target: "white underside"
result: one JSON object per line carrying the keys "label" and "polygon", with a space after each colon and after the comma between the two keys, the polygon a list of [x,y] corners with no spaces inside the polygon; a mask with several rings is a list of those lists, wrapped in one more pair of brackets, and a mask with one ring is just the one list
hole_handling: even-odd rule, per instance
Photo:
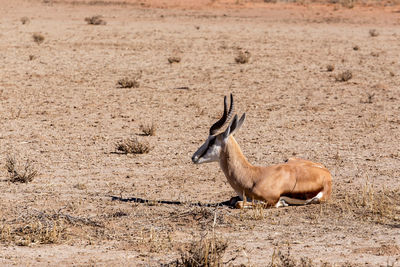
{"label": "white underside", "polygon": [[316,203],[319,203],[321,198],[322,198],[323,194],[322,192],[319,192],[316,196],[310,199],[306,200],[297,199],[283,196],[284,197],[281,197],[275,206],[276,208],[281,207],[285,207],[291,205],[304,205]]}

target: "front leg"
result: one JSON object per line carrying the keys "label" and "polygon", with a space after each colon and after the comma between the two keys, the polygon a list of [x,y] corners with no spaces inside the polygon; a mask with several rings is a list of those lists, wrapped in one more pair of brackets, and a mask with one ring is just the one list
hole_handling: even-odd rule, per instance
{"label": "front leg", "polygon": [[264,207],[266,207],[268,205],[264,202],[247,198],[246,200],[241,200],[243,199],[239,196],[235,196],[237,197],[232,197],[229,202],[230,206],[231,206],[237,209],[247,209],[254,208],[260,205],[261,205]]}

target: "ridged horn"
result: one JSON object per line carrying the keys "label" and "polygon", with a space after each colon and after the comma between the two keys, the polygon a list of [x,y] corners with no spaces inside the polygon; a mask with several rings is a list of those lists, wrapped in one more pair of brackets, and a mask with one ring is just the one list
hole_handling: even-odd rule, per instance
{"label": "ridged horn", "polygon": [[234,105],[233,96],[234,95],[230,94],[230,107],[228,112],[227,107],[227,98],[225,95],[224,100],[224,109],[223,116],[215,123],[210,127],[210,135],[215,135],[220,128],[227,122],[229,121],[232,115],[234,110]]}

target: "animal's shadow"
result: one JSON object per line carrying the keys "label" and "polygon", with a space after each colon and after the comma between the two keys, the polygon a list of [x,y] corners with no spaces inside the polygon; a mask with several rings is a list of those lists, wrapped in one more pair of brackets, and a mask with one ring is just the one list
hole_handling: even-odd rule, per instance
{"label": "animal's shadow", "polygon": [[162,200],[150,200],[141,198],[133,197],[126,198],[115,196],[110,196],[112,201],[130,202],[146,204],[151,205],[185,205],[191,206],[206,207],[212,207],[225,206],[231,208],[233,208],[232,202],[231,200],[222,202],[214,203],[189,202],[174,201]]}

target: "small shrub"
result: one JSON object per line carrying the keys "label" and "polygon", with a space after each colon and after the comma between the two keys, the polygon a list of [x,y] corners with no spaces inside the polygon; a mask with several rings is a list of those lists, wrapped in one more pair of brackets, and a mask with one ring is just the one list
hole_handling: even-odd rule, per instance
{"label": "small shrub", "polygon": [[93,25],[106,25],[106,21],[104,21],[101,15],[94,15],[96,16],[86,17],[84,20],[88,23],[86,24]]}
{"label": "small shrub", "polygon": [[227,242],[218,239],[214,237],[212,238],[204,239],[191,243],[188,251],[181,252],[181,260],[177,264],[177,266],[193,267],[208,266],[223,266],[224,264],[222,260],[224,253],[228,246]]}
{"label": "small shrub", "polygon": [[30,23],[30,19],[27,17],[22,17],[20,20],[23,25],[28,24]]}
{"label": "small shrub", "polygon": [[335,77],[336,81],[343,82],[350,80],[352,77],[352,72],[349,70],[347,70],[339,74]]}
{"label": "small shrub", "polygon": [[310,258],[304,257],[300,258],[300,262],[295,259],[291,254],[290,251],[290,247],[288,247],[286,253],[282,252],[279,248],[273,252],[272,256],[271,257],[271,261],[268,267],[312,267],[317,266],[313,264],[313,263]]}
{"label": "small shrub", "polygon": [[239,56],[235,57],[235,62],[239,64],[244,64],[249,62],[251,56],[250,52],[246,51],[242,52],[244,51],[239,51],[238,55]]}
{"label": "small shrub", "polygon": [[36,57],[35,55],[34,55],[29,55],[29,60],[31,61],[37,58]]}
{"label": "small shrub", "polygon": [[379,34],[377,30],[375,29],[370,29],[369,31],[369,35],[372,37],[377,37]]}
{"label": "small shrub", "polygon": [[356,51],[360,50],[360,47],[358,45],[354,45],[356,46],[353,46],[353,50]]}
{"label": "small shrub", "polygon": [[60,243],[61,240],[64,239],[65,233],[65,229],[61,222],[57,221],[52,221],[48,220],[42,221],[36,218],[31,218],[31,221],[29,222],[6,224],[0,225],[0,241],[7,243],[13,243],[19,246],[29,246],[32,244],[51,244]]}
{"label": "small shrub", "polygon": [[144,124],[140,125],[140,130],[142,131],[143,135],[148,136],[155,136],[156,132],[156,126],[153,122],[151,125],[147,124]]}
{"label": "small shrub", "polygon": [[379,57],[380,53],[379,55],[379,52],[371,52],[370,55],[374,57]]}
{"label": "small shrub", "polygon": [[139,81],[135,78],[128,78],[126,77],[119,80],[118,79],[117,85],[121,87],[119,88],[138,88],[140,85]]}
{"label": "small shrub", "polygon": [[8,156],[6,159],[6,164],[5,166],[9,175],[9,181],[16,183],[16,182],[25,183],[31,182],[37,174],[37,172],[34,168],[29,160],[28,159],[23,167],[20,167],[14,156]]}
{"label": "small shrub", "polygon": [[136,138],[131,138],[124,140],[116,144],[116,150],[124,154],[143,154],[148,153],[151,149],[151,148],[148,142],[141,142]]}
{"label": "small shrub", "polygon": [[86,190],[87,188],[86,184],[82,183],[78,183],[73,186],[73,187],[79,190]]}
{"label": "small shrub", "polygon": [[329,64],[326,66],[326,70],[329,72],[332,72],[335,68],[335,66],[331,64]]}
{"label": "small shrub", "polygon": [[181,58],[177,56],[172,56],[174,57],[170,57],[169,56],[168,61],[170,64],[175,63],[179,63],[181,60]]}
{"label": "small shrub", "polygon": [[33,37],[34,43],[35,41],[38,45],[39,44],[43,43],[44,39],[45,39],[43,35],[39,33],[34,33],[32,37]]}

